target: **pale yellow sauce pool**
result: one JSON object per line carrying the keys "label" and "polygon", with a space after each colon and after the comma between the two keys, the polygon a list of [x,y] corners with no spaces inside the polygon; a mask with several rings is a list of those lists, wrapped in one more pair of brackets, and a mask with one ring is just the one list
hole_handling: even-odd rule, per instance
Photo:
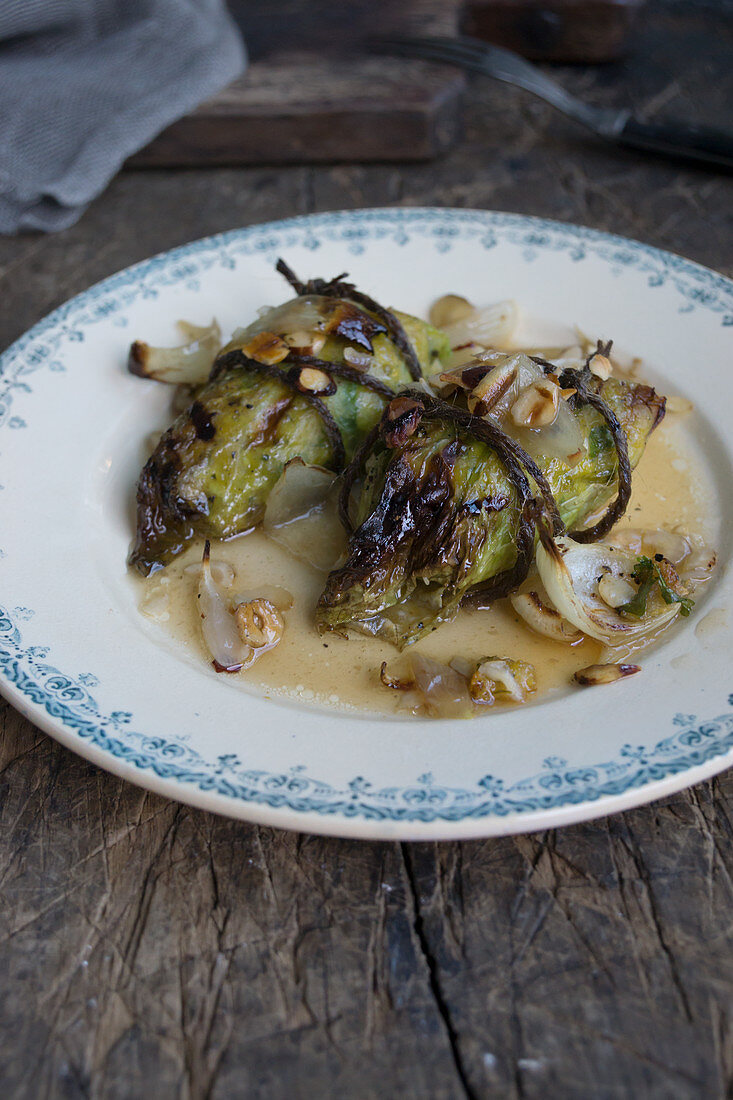
{"label": "pale yellow sauce pool", "polygon": [[[347,710],[363,710],[392,714],[401,711],[401,694],[381,687],[378,672],[383,660],[393,666],[400,656],[390,643],[356,634],[347,640],[331,633],[320,637],[313,627],[313,612],[326,576],[297,560],[259,531],[212,546],[212,558],[229,562],[237,574],[233,589],[254,593],[259,586],[282,586],[294,597],[293,607],[284,612],[286,627],[281,643],[244,672],[223,675],[243,688]],[[533,699],[570,689],[574,671],[602,659],[603,646],[587,639],[574,646],[551,641],[530,631],[503,600],[488,611],[461,611],[456,619],[417,643],[413,650],[446,662],[455,657],[475,659],[491,655],[527,660],[535,666],[539,688]],[[617,528],[675,528],[700,534],[709,542],[713,535],[708,518],[712,513],[713,491],[700,461],[689,444],[684,417],[668,416],[651,438],[633,478],[633,492],[629,509]],[[186,566],[201,559],[202,543],[198,540],[168,568],[146,581],[139,580],[141,601],[154,611],[159,627],[169,638],[205,663],[210,661],[201,637],[196,598],[197,573],[184,571]]]}

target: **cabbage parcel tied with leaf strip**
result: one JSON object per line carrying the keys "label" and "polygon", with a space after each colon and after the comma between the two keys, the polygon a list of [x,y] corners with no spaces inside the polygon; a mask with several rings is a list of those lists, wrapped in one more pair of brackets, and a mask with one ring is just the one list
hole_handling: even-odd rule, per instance
{"label": "cabbage parcel tied with leaf strip", "polygon": [[[511,367],[516,393],[505,388],[503,409],[498,402],[483,417],[469,413],[460,396],[444,400],[415,392],[393,400],[358,460],[359,486],[343,504],[352,530],[347,561],[330,575],[316,613],[320,630],[358,630],[386,637],[402,648],[454,617],[461,603],[483,608],[516,588],[525,579],[534,555],[535,535],[534,510],[546,512],[556,534],[578,528],[577,538],[603,534],[610,526],[605,516],[585,533],[582,528],[593,514],[606,507],[613,522],[619,499],[628,499],[626,483],[619,484],[619,456],[614,435],[621,440],[628,475],[641,457],[647,438],[664,414],[664,399],[648,386],[610,377],[604,381],[589,370],[563,379],[576,385],[560,386],[537,364],[522,354],[493,357],[472,372],[471,382],[499,368]],[[561,428],[570,453],[557,454],[557,438],[542,439],[544,429],[512,422],[511,410],[530,387],[546,385],[572,392],[558,397],[569,423]]]}
{"label": "cabbage parcel tied with leaf strip", "polygon": [[228,538],[250,529],[262,520],[268,496],[288,463],[295,458],[339,472],[380,417],[388,400],[404,386],[435,370],[449,355],[448,339],[427,322],[387,310],[342,279],[301,283],[281,260],[278,268],[296,291],[298,297],[263,313],[251,325],[236,332],[225,348],[210,350],[208,369],[203,371],[201,331],[196,331],[195,348],[179,348],[181,369],[171,369],[171,349],[152,349],[138,341],[131,346],[130,368],[135,374],[184,382],[186,367],[193,387],[187,406],[164,435],[140,475],[137,494],[137,536],[129,560],[144,575],[155,571],[173,559],[194,536]]}
{"label": "cabbage parcel tied with leaf strip", "polygon": [[[574,682],[583,687],[618,682],[640,671],[626,656],[694,607],[693,592],[710,576],[716,557],[698,533],[617,527],[630,502],[633,472],[666,410],[666,398],[619,366],[610,342],[592,344],[581,333],[572,347],[516,350],[511,345],[520,310],[511,300],[476,309],[459,295],[446,295],[431,307],[429,322],[386,308],[341,276],[302,282],[281,259],[277,266],[296,296],[260,315],[223,345],[218,326],[180,325],[187,343],[177,348],[155,348],[137,341],[129,352],[132,373],[178,385],[186,406],[161,439],[140,475],[137,494],[137,531],[129,562],[146,576],[166,567],[196,536],[206,543],[198,575],[196,594],[202,640],[217,671],[238,672],[263,659],[288,636],[288,611],[300,597],[269,587],[239,589],[232,566],[211,559],[210,539],[226,540],[260,526],[268,544],[324,580],[317,606],[309,605],[308,645],[314,631],[373,636],[403,650],[455,618],[462,607],[484,612],[506,598],[516,621],[551,647],[605,646],[600,661],[575,669]],[[428,653],[419,645],[394,665],[376,657],[372,682],[390,690],[403,710],[431,717],[469,717],[488,707],[523,704],[536,694],[541,680],[525,652],[496,652],[481,637],[470,652]]]}

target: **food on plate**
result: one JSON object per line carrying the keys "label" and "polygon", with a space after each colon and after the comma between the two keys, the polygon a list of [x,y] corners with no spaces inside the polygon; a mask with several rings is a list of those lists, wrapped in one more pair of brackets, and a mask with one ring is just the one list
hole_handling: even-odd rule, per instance
{"label": "food on plate", "polygon": [[[496,356],[455,376],[470,374],[468,397],[498,370],[505,379],[509,368],[513,381],[482,415],[469,412],[460,389],[450,401],[412,391],[393,400],[344,475],[342,494],[344,516],[352,529],[346,562],[330,575],[317,610],[316,621],[321,630],[357,629],[385,636],[402,649],[453,616],[466,600],[481,608],[513,591],[526,579],[534,556],[537,520],[559,533],[569,528],[580,542],[604,535],[623,511],[630,493],[631,469],[639,462],[647,437],[664,415],[664,401],[649,387],[610,378],[604,381],[590,371],[565,371],[560,378],[522,354]],[[537,428],[515,423],[516,405],[543,386],[557,394],[554,421]],[[607,510],[590,527],[583,527],[589,516],[603,507]],[[361,478],[359,492],[350,492],[357,478]]]}
{"label": "food on plate", "polygon": [[[283,263],[280,268],[299,296],[262,314],[246,328],[237,330],[224,348],[215,348],[210,329],[204,342],[200,331],[193,330],[195,349],[152,349],[136,340],[130,351],[130,370],[160,379],[162,375],[193,386],[188,404],[161,439],[140,475],[137,493],[137,534],[129,561],[146,576],[172,560],[194,536],[226,539],[252,528],[262,520],[268,495],[289,461],[295,458],[336,471],[341,471],[380,416],[387,401],[406,384],[435,369],[448,354],[447,339],[430,324],[404,314],[388,311],[341,279],[300,283]],[[184,364],[175,371],[176,352]]]}
{"label": "food on plate", "polygon": [[[617,357],[612,344],[577,335],[574,344],[523,347],[516,339],[519,307],[509,300],[477,310],[461,295],[447,294],[432,305],[428,321],[388,310],[342,277],[301,282],[282,260],[277,265],[297,297],[267,310],[222,346],[218,325],[182,326],[185,343],[175,349],[133,343],[129,363],[132,373],[178,385],[187,403],[144,467],[137,492],[137,532],[129,562],[151,579],[141,607],[149,617],[170,618],[169,586],[189,593],[199,639],[217,672],[273,669],[269,687],[293,667],[332,688],[331,703],[368,669],[372,706],[390,697],[393,709],[433,717],[471,717],[496,706],[518,707],[540,696],[554,664],[569,681],[584,687],[614,684],[641,670],[628,658],[693,609],[696,589],[710,577],[716,557],[699,532],[679,527],[674,510],[660,523],[659,509],[634,504],[635,528],[628,521],[634,471],[665,416],[666,398],[639,378],[640,363]],[[673,418],[690,411],[686,398],[670,400]],[[299,684],[299,695],[312,698],[315,690]]]}

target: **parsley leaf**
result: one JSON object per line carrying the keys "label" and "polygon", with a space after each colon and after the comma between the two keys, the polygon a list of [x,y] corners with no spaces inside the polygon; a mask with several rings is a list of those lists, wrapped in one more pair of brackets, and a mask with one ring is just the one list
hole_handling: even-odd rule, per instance
{"label": "parsley leaf", "polygon": [[632,599],[617,609],[640,618],[646,613],[648,597],[655,583],[658,584],[661,595],[666,604],[679,603],[682,617],[689,616],[695,601],[686,596],[680,579],[672,565],[659,554],[653,560],[648,557],[641,557],[635,565],[632,576],[640,587]]}

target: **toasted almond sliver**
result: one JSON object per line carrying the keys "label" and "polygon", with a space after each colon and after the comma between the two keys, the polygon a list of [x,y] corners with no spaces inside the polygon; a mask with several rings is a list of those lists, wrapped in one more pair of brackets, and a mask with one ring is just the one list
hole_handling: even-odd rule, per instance
{"label": "toasted almond sliver", "polygon": [[612,373],[612,365],[608,357],[597,352],[589,361],[589,367],[592,373],[604,381],[608,379]]}
{"label": "toasted almond sliver", "polygon": [[611,663],[591,665],[576,671],[574,675],[575,681],[583,686],[595,686],[613,683],[621,679],[634,674],[641,670],[640,666],[633,664],[615,664]]}
{"label": "toasted almond sliver", "polygon": [[335,385],[329,374],[317,368],[305,367],[300,372],[298,376],[298,387],[303,391],[314,394],[329,394],[335,392]]}
{"label": "toasted almond sliver", "polygon": [[323,347],[326,341],[326,336],[322,333],[312,331],[298,330],[284,336],[283,338],[289,348],[295,348],[302,352],[316,357]]}
{"label": "toasted almond sliver", "polygon": [[265,365],[274,365],[284,360],[290,352],[290,348],[283,338],[273,332],[261,332],[256,335],[246,344],[242,346],[242,351],[251,358]]}

